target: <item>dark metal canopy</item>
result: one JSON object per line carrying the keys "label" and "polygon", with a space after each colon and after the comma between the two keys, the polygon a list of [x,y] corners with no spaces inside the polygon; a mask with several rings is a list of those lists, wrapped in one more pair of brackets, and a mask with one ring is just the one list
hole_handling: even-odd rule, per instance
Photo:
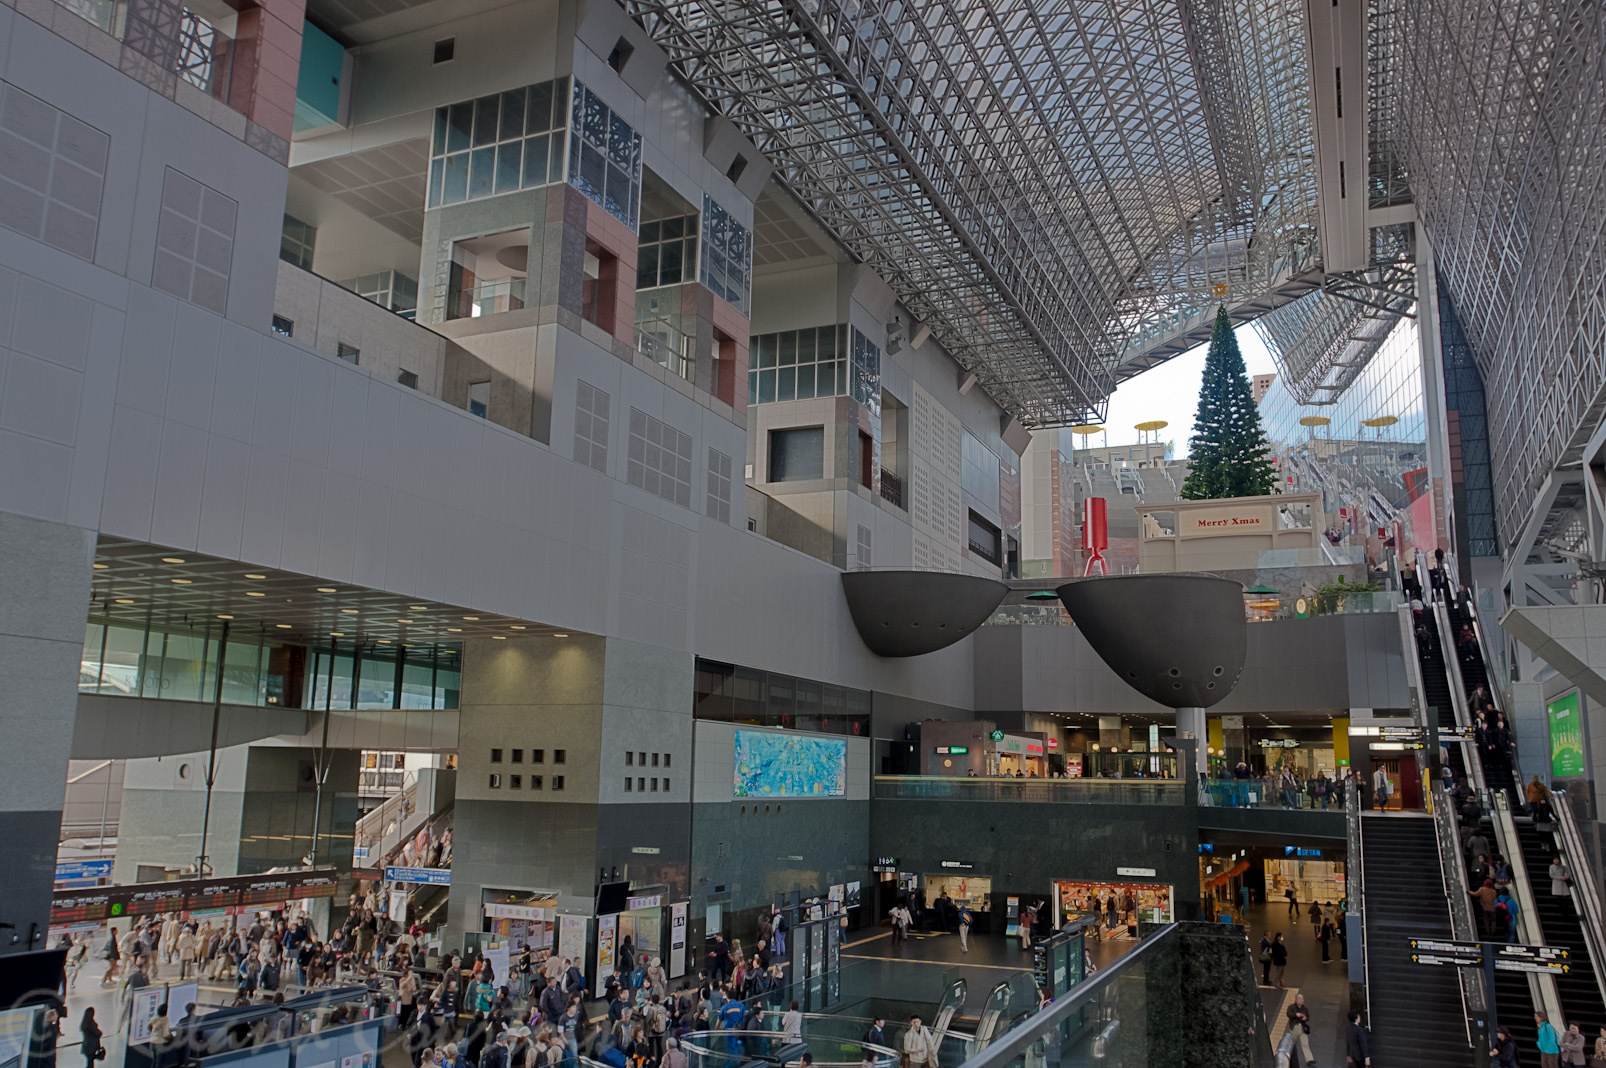
{"label": "dark metal canopy", "polygon": [[983,623],[1003,599],[1010,587],[999,580],[971,575],[911,570],[843,572],[842,582],[851,615],[862,638],[871,651],[883,657],[906,657],[932,652],[959,641]]}

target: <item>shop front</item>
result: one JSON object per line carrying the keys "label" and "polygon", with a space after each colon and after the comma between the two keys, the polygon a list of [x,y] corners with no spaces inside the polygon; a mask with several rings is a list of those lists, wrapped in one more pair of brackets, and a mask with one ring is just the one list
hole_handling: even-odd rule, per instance
{"label": "shop front", "polygon": [[1335,905],[1346,899],[1346,876],[1342,850],[1335,850],[1336,856],[1330,859],[1322,849],[1297,847],[1281,858],[1264,859],[1266,895],[1269,904],[1290,900],[1287,891],[1294,890],[1293,899],[1304,909],[1312,902]]}
{"label": "shop front", "polygon": [[1045,777],[1047,773],[1047,740],[1044,734],[1011,732],[994,729],[988,738],[992,744],[988,773],[995,776],[1018,777]]}
{"label": "shop front", "polygon": [[[1173,886],[1136,880],[1153,876],[1152,869],[1118,869],[1118,875],[1145,872],[1131,881],[1094,882],[1058,880],[1053,884],[1056,928],[1083,918],[1098,918],[1105,937],[1137,937],[1138,923],[1143,922],[1163,923],[1173,921]],[[1111,902],[1115,907],[1115,923],[1109,921]]]}
{"label": "shop front", "polygon": [[922,876],[926,906],[935,914],[936,924],[948,930],[957,930],[959,908],[969,908],[973,918],[972,931],[978,934],[987,933],[991,926],[989,921],[992,904],[992,878],[976,875],[969,870],[973,866],[966,862],[944,861],[944,872]]}
{"label": "shop front", "polygon": [[665,921],[667,914],[667,887],[632,889],[624,910],[617,914],[615,925],[616,945],[622,950],[628,939],[638,967],[645,968],[654,957],[664,958]]}
{"label": "shop front", "polygon": [[556,950],[556,894],[544,891],[525,891],[485,888],[481,890],[482,902],[481,940],[487,945],[506,946],[513,956],[517,956],[528,946],[536,963],[544,960]]}

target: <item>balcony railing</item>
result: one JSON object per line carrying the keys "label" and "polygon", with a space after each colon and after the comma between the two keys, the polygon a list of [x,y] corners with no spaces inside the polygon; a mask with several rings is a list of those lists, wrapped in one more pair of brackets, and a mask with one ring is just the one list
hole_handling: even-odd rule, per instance
{"label": "balcony railing", "polygon": [[979,778],[948,776],[875,776],[872,795],[877,799],[946,799],[970,801],[1000,801],[1081,804],[1156,804],[1179,805],[1184,803],[1183,783],[1177,779],[1107,779]]}
{"label": "balcony railing", "polygon": [[882,498],[900,509],[907,510],[907,505],[905,501],[905,484],[903,479],[883,466],[881,473],[880,493]]}
{"label": "balcony railing", "polygon": [[635,330],[635,344],[638,351],[656,363],[687,381],[693,381],[695,373],[695,358],[692,339],[685,334],[670,320],[662,318],[637,319]]}
{"label": "balcony railing", "polygon": [[496,281],[478,282],[470,289],[458,289],[449,294],[447,319],[471,318],[517,310],[525,308],[526,278],[516,277]]}

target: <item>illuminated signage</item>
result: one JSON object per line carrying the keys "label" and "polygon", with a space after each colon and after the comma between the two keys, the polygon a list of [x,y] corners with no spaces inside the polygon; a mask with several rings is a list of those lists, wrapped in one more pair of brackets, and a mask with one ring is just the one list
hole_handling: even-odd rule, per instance
{"label": "illuminated signage", "polygon": [[950,746],[947,751],[952,754],[957,755],[963,755],[968,754],[969,751],[968,746]]}
{"label": "illuminated signage", "polygon": [[1285,857],[1314,858],[1320,858],[1322,854],[1321,849],[1289,846],[1284,846]]}

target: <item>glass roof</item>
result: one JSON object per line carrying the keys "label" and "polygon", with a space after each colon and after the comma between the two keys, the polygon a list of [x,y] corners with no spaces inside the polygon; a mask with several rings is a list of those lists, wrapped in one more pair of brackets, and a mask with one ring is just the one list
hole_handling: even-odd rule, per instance
{"label": "glass roof", "polygon": [[1203,338],[1217,303],[1270,307],[1309,289],[1317,267],[1315,186],[1301,0],[627,0],[627,7],[665,49],[683,76],[717,110],[730,117],[777,166],[777,176],[840,242],[884,276],[911,310],[999,402],[1034,427],[1098,421],[1114,383]]}

